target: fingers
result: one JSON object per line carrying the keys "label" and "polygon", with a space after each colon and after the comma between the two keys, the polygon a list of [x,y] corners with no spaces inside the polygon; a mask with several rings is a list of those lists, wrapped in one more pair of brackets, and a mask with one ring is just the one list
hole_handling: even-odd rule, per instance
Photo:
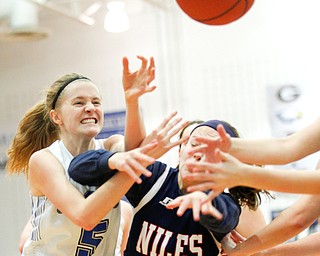
{"label": "fingers", "polygon": [[130,177],[134,180],[135,180],[136,183],[141,184],[142,180],[141,179],[135,172],[131,167],[130,165],[125,165],[127,166],[123,166],[125,167],[123,168]]}
{"label": "fingers", "polygon": [[147,154],[150,150],[157,146],[157,141],[153,141],[153,142],[146,145],[144,147],[133,150],[127,152],[123,152],[113,155],[114,166],[113,168],[126,173],[134,180],[139,184],[143,181],[140,179],[141,174],[145,175],[145,176],[149,177],[153,174],[145,167],[155,162],[155,159]]}
{"label": "fingers", "polygon": [[[173,209],[179,207],[177,211],[177,216],[181,217],[185,212],[188,209],[192,206],[196,210],[193,210],[194,218],[197,218],[198,221],[200,217],[199,213],[200,205],[199,203],[197,208],[195,201],[192,202],[192,199],[187,196],[181,196],[175,199],[166,206],[169,209]],[[198,214],[195,212],[198,211]]]}
{"label": "fingers", "polygon": [[193,213],[193,217],[194,221],[199,221],[200,219],[200,214],[201,202],[198,200],[194,200],[193,203],[192,207]]}
{"label": "fingers", "polygon": [[178,197],[168,204],[166,205],[167,209],[171,209],[179,207],[177,211],[177,216],[181,216],[185,213],[188,208],[192,209],[193,217],[194,221],[199,221],[200,219],[200,212],[203,214],[212,216],[219,220],[223,219],[223,215],[213,206],[211,201],[203,201],[206,199],[206,195],[202,192],[194,192],[196,193],[189,194],[182,196]]}
{"label": "fingers", "polygon": [[144,70],[148,67],[147,66],[148,60],[144,57],[139,55],[136,57],[141,60],[141,68],[139,69]]}
{"label": "fingers", "polygon": [[[139,56],[136,57],[141,60],[141,65],[140,69],[133,73],[130,72],[129,67],[129,61],[127,57],[123,57],[122,61],[123,65],[123,75],[127,76],[133,74],[138,74],[138,76],[142,76],[146,77],[144,78],[148,85],[154,80],[155,76],[155,66],[154,59],[152,56],[150,59],[150,64],[148,68],[148,60],[144,57],[139,55]],[[152,87],[148,88],[147,92],[152,91],[157,87],[153,86]]]}
{"label": "fingers", "polygon": [[188,204],[189,206],[188,202],[184,201],[183,200],[177,211],[177,215],[180,217],[183,215],[188,208]]}
{"label": "fingers", "polygon": [[[140,149],[142,153],[147,154],[148,152],[149,151],[157,147],[158,146],[158,142],[156,139],[154,140],[148,144],[145,145],[141,148]],[[145,156],[149,158],[148,159],[151,161],[152,158],[154,162],[154,158],[151,157],[147,155]]]}
{"label": "fingers", "polygon": [[165,117],[158,128],[158,130],[160,130],[166,127],[166,126],[174,116],[176,116],[178,112],[176,111],[175,111],[171,113],[166,117]]}
{"label": "fingers", "polygon": [[188,186],[187,189],[188,192],[201,191],[206,191],[211,189],[216,186],[216,184],[212,182],[205,182],[195,185]]}
{"label": "fingers", "polygon": [[129,73],[129,62],[127,57],[123,57],[122,64],[123,62],[123,74],[125,74]]}
{"label": "fingers", "polygon": [[172,124],[170,128],[170,132],[167,134],[171,137],[172,137],[177,134],[185,127],[189,124],[189,121],[186,120],[182,121],[184,119],[180,118],[177,118]]}
{"label": "fingers", "polygon": [[218,124],[217,127],[217,131],[221,139],[225,140],[229,140],[230,138],[229,134],[226,132],[224,126],[222,124]]}
{"label": "fingers", "polygon": [[148,86],[155,78],[155,66],[154,59],[152,56],[150,59],[150,64],[148,70],[148,77],[149,77],[147,81]]}
{"label": "fingers", "polygon": [[127,171],[128,175],[132,178],[133,178],[139,185],[142,181],[140,177],[140,174],[142,174],[148,177],[150,177],[152,173],[149,171],[142,165],[137,161],[134,159],[130,159],[128,160]]}
{"label": "fingers", "polygon": [[215,149],[214,154],[214,158],[217,163],[220,162],[221,162],[226,159],[225,157],[226,155],[219,149]]}
{"label": "fingers", "polygon": [[171,210],[175,208],[179,207],[177,211],[177,215],[181,217],[188,208],[188,204],[184,201],[186,200],[183,196],[179,196],[181,197],[178,197],[166,205],[166,208]]}
{"label": "fingers", "polygon": [[[189,121],[183,121],[182,123],[182,117],[176,117],[177,113],[177,111],[173,111],[175,112],[170,113],[161,123],[157,130],[157,136],[159,140],[168,140],[177,134],[178,134],[181,129],[188,125]],[[186,140],[183,138],[176,142],[171,145],[171,147],[181,144],[181,143]]]}
{"label": "fingers", "polygon": [[[198,172],[200,170],[207,170],[211,173],[215,173],[216,172],[215,170],[216,164],[211,163],[207,162],[200,162],[188,161],[187,160],[186,165],[190,172]],[[190,174],[186,174],[187,176]],[[207,174],[206,176],[203,177],[207,177]]]}
{"label": "fingers", "polygon": [[167,207],[165,208],[169,209],[173,209],[179,207],[177,211],[177,215],[180,216],[182,216],[189,207],[190,203],[190,201],[188,197],[186,196],[181,196],[176,198],[165,206]]}
{"label": "fingers", "polygon": [[181,197],[178,197],[176,198],[172,201],[166,205],[166,208],[169,209],[173,209],[179,206],[182,201]]}
{"label": "fingers", "polygon": [[[150,59],[150,63],[148,68],[147,69],[148,64],[148,60],[145,57],[141,56],[137,56],[141,61],[141,66],[139,72],[140,74],[143,73],[147,74],[146,79],[147,85],[148,85],[154,80],[155,76],[155,66],[154,59],[152,56]],[[156,87],[156,86],[145,87],[146,92],[150,92],[157,88]]]}
{"label": "fingers", "polygon": [[234,230],[232,231],[231,232],[231,239],[237,244],[241,243],[245,241],[245,238],[239,234],[239,233]]}
{"label": "fingers", "polygon": [[180,117],[176,117],[177,113],[178,112],[174,112],[170,114],[169,117],[165,118],[162,123],[162,129],[161,129],[164,134],[167,134],[172,128],[173,127],[183,119]]}
{"label": "fingers", "polygon": [[207,198],[206,201],[211,201],[220,194],[222,193],[222,191],[220,192],[213,190],[212,189],[209,193]]}
{"label": "fingers", "polygon": [[[206,152],[208,148],[209,147],[205,144],[201,144],[201,145],[188,149],[188,153],[187,151],[188,156],[191,156],[197,152],[206,153]],[[197,141],[197,138],[196,139]]]}
{"label": "fingers", "polygon": [[211,201],[211,200],[209,201],[207,203],[207,201],[203,204],[202,209],[202,213],[208,215],[208,214],[214,217],[219,220],[221,220],[223,217],[222,213],[219,212],[216,208],[212,206]]}

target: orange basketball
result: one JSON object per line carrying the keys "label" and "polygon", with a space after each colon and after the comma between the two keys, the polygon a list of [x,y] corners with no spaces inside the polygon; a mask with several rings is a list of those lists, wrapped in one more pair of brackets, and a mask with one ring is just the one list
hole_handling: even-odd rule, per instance
{"label": "orange basketball", "polygon": [[190,17],[195,20],[202,23],[210,25],[223,25],[228,24],[237,20],[247,13],[253,4],[255,0],[176,0],[181,9]]}

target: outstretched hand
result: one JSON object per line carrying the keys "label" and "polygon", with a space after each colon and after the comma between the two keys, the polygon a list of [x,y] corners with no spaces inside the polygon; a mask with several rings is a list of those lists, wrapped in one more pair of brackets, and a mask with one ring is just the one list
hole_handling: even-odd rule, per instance
{"label": "outstretched hand", "polygon": [[190,172],[186,174],[184,178],[194,185],[188,187],[187,190],[189,192],[197,191],[198,190],[202,191],[211,190],[208,196],[208,201],[212,200],[215,197],[224,191],[225,188],[230,188],[236,186],[241,185],[243,179],[245,178],[243,172],[243,163],[242,163],[234,157],[227,153],[225,153],[218,149],[216,149],[213,154],[214,162],[204,161],[194,162],[196,161],[188,161],[186,164]]}
{"label": "outstretched hand", "polygon": [[207,196],[204,192],[198,191],[194,191],[196,192],[191,193],[175,198],[173,201],[165,206],[169,209],[173,209],[177,207],[179,207],[177,211],[177,216],[182,216],[188,208],[193,210],[193,217],[195,221],[199,221],[200,219],[200,212],[203,214],[207,215],[209,214],[216,218],[220,220],[223,217],[221,213],[213,206],[211,200],[210,202],[206,201]]}
{"label": "outstretched hand", "polygon": [[125,172],[133,179],[134,179],[139,185],[142,181],[140,177],[142,173],[149,178],[151,176],[151,172],[146,169],[147,166],[155,162],[155,158],[151,157],[149,154],[150,150],[154,149],[158,145],[158,141],[154,141],[144,146],[133,150],[125,152],[120,152],[113,155],[109,158],[109,167],[112,169],[117,169],[118,171]]}
{"label": "outstretched hand", "polygon": [[213,157],[213,153],[218,147],[221,151],[226,152],[230,150],[232,142],[230,136],[227,132],[226,134],[225,128],[220,123],[217,127],[217,131],[219,135],[218,138],[201,137],[201,136],[195,138],[195,141],[201,144],[200,146],[190,149],[189,154],[189,155],[193,155],[196,152],[200,152],[204,154],[205,154],[207,161],[212,162],[216,162],[215,158]]}
{"label": "outstretched hand", "polygon": [[137,58],[141,60],[141,68],[133,72],[129,71],[129,62],[127,57],[123,57],[123,77],[122,79],[125,96],[127,102],[135,101],[142,95],[146,93],[151,92],[156,89],[156,86],[150,86],[150,84],[155,78],[155,66],[153,57],[150,58],[149,62],[150,62],[148,67],[148,60],[142,56],[137,56]]}
{"label": "outstretched hand", "polygon": [[167,152],[172,148],[186,141],[189,138],[183,138],[173,141],[172,142],[173,137],[177,135],[184,127],[188,125],[189,121],[185,121],[180,117],[176,117],[177,113],[178,112],[174,111],[167,116],[161,123],[158,127],[153,130],[145,139],[142,143],[143,146],[147,143],[150,143],[150,141],[157,140],[158,142],[158,146],[148,152],[148,156],[149,155],[157,159],[163,155]]}

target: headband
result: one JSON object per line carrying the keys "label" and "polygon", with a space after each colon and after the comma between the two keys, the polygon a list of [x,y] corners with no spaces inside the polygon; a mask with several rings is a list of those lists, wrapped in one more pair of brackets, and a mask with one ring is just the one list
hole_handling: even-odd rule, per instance
{"label": "headband", "polygon": [[224,128],[228,134],[232,137],[238,137],[235,133],[227,123],[219,120],[211,120],[204,122],[198,125],[192,130],[190,134],[192,134],[196,128],[203,126],[207,126],[213,128],[211,129],[217,130],[217,127],[219,124],[223,125]]}
{"label": "headband", "polygon": [[64,82],[57,92],[52,103],[52,109],[54,109],[59,96],[60,96],[61,93],[66,87],[68,85],[74,81],[82,79],[90,80],[89,78],[82,76],[77,76],[79,77],[74,77],[69,79]]}

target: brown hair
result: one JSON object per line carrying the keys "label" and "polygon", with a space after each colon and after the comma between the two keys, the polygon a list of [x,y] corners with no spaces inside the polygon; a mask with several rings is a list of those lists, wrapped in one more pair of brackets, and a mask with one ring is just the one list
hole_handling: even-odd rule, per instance
{"label": "brown hair", "polygon": [[[80,78],[83,76],[74,72],[63,76],[57,80],[47,89],[46,100],[41,101],[28,110],[19,123],[17,131],[9,148],[7,151],[8,159],[6,166],[7,173],[12,174],[19,174],[23,172],[28,177],[28,163],[31,156],[34,152],[47,147],[52,144],[55,140],[59,139],[59,128],[52,121],[49,114],[57,94],[61,87],[65,86],[67,80]],[[59,105],[59,99],[56,99],[56,109]],[[60,91],[62,96],[63,92],[64,91]]]}

